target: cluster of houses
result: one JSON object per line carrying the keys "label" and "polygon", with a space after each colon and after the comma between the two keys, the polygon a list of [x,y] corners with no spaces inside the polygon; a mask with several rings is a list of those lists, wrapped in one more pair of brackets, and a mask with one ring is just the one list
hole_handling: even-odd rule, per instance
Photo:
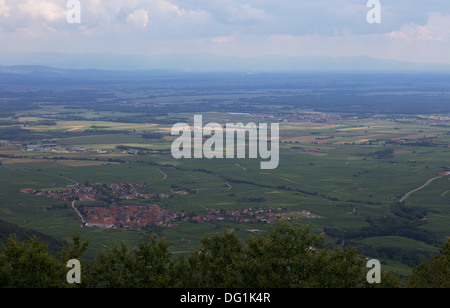
{"label": "cluster of houses", "polygon": [[25,146],[26,151],[30,152],[35,151],[49,152],[52,151],[63,151],[67,149],[55,144],[30,144]]}
{"label": "cluster of houses", "polygon": [[209,213],[201,214],[184,215],[181,219],[186,220],[197,223],[221,221],[228,221],[242,223],[272,223],[278,220],[283,220],[288,218],[283,217],[273,209],[269,207],[260,207],[254,209],[250,208],[244,209],[240,209],[216,210],[212,209],[207,212]]}
{"label": "cluster of houses", "polygon": [[82,147],[75,147],[77,146],[66,148],[68,147],[64,147],[57,144],[30,144],[25,146],[25,150],[29,152],[48,152],[65,153],[65,154],[69,153],[73,153],[94,152],[100,154],[104,154],[109,152],[107,151],[97,149],[93,150],[88,150]]}
{"label": "cluster of houses", "polygon": [[83,207],[82,211],[86,227],[113,228],[128,228],[137,229],[151,225],[159,225],[166,224],[166,226],[173,226],[167,223],[173,220],[173,215],[156,204],[146,204],[144,205],[118,205],[103,207],[89,207],[87,206]]}
{"label": "cluster of houses", "polygon": [[292,113],[290,114],[284,115],[282,116],[286,119],[285,120],[297,121],[318,122],[323,122],[339,120],[348,119],[348,118],[338,114],[334,114],[306,113]]}
{"label": "cluster of houses", "polygon": [[[162,225],[175,228],[180,220],[195,223],[201,223],[227,221],[238,223],[257,223],[270,224],[280,220],[290,220],[289,216],[281,214],[284,210],[280,208],[262,207],[239,209],[211,209],[203,213],[169,212],[156,204],[120,204],[116,201],[123,200],[150,199],[155,197],[168,198],[173,195],[184,195],[189,193],[183,190],[170,190],[170,194],[154,193],[144,193],[149,190],[148,184],[142,183],[133,184],[123,183],[111,184],[91,183],[68,185],[65,189],[42,191],[26,188],[21,189],[22,193],[44,196],[65,201],[97,201],[97,205],[82,205],[78,206],[86,227],[113,228],[130,228],[137,229],[153,225]],[[299,213],[308,219],[317,217],[308,211],[303,211]]]}
{"label": "cluster of houses", "polygon": [[[201,214],[194,214],[176,213],[174,216],[175,219],[189,221],[199,223],[222,221],[227,221],[241,223],[254,223],[271,224],[277,221],[284,220],[291,220],[290,216],[281,214],[284,210],[280,208],[276,209],[269,207],[261,207],[257,208],[236,209],[234,210],[231,209],[225,210],[212,209],[207,212],[209,213]],[[297,213],[307,218],[318,218],[318,216],[313,214],[306,210],[304,210]]]}
{"label": "cluster of houses", "polygon": [[282,118],[284,122],[293,121],[321,122],[325,122],[335,120],[351,119],[355,119],[355,116],[348,116],[344,117],[343,115],[335,114],[308,113],[292,113],[274,116],[273,114],[261,113],[230,113],[228,114],[240,115],[244,115],[249,117],[267,119],[271,119],[277,117]]}
{"label": "cluster of houses", "polygon": [[110,201],[112,204],[119,200],[149,199],[154,198],[168,198],[172,195],[184,195],[189,193],[183,190],[171,190],[169,194],[159,193],[146,193],[141,191],[150,188],[146,183],[129,184],[125,183],[111,184],[93,183],[91,184],[87,183],[85,184],[67,185],[65,189],[44,191],[36,191],[30,192],[26,188],[27,193],[31,193],[42,196],[43,195],[55,199],[66,201]]}
{"label": "cluster of houses", "polygon": [[427,140],[425,135],[424,134],[423,138],[419,136],[408,136],[401,138],[394,138],[390,140],[387,144],[391,145],[405,145],[403,144],[409,145],[413,143],[416,143],[416,145],[428,146],[445,147],[450,148],[450,142],[446,141],[440,141],[428,139]]}
{"label": "cluster of houses", "polygon": [[206,213],[202,214],[179,212],[169,212],[162,208],[156,204],[146,204],[144,205],[119,205],[96,207],[87,206],[83,207],[81,211],[84,218],[86,227],[113,228],[132,228],[136,229],[151,225],[162,225],[170,227],[176,227],[178,221],[186,221],[194,223],[201,223],[227,221],[238,223],[257,223],[270,224],[280,220],[290,220],[289,217],[283,216],[268,207],[262,207],[255,209],[250,208],[237,210],[210,210]]}
{"label": "cluster of houses", "polygon": [[94,187],[82,185],[67,185],[66,189],[56,190],[42,191],[38,191],[34,194],[41,196],[46,196],[50,198],[57,199],[64,201],[95,201],[101,199],[101,193],[94,188]]}

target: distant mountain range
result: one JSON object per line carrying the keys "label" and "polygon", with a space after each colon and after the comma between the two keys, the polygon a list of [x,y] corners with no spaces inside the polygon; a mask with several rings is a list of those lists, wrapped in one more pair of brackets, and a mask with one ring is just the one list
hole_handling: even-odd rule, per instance
{"label": "distant mountain range", "polygon": [[95,53],[81,54],[55,53],[0,53],[0,66],[30,65],[47,66],[64,69],[90,69],[113,70],[168,70],[191,71],[206,71],[229,72],[233,71],[246,72],[260,72],[265,71],[269,72],[294,71],[425,71],[450,72],[450,64],[424,63],[417,63],[380,59],[365,56],[347,57],[306,56],[298,57],[274,56],[265,56],[249,58],[244,58],[228,56],[220,56],[207,53],[185,54],[173,54],[150,56],[118,54],[99,54]]}

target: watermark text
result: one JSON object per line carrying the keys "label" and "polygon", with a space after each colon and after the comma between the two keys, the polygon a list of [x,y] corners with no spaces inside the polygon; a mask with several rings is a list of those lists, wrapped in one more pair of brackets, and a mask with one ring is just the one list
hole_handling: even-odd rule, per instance
{"label": "watermark text", "polygon": [[377,23],[381,23],[381,4],[379,0],[369,0],[367,3],[367,7],[372,9],[367,13],[367,14],[366,18],[368,23],[372,24]]}
{"label": "watermark text", "polygon": [[[172,136],[180,136],[173,141],[171,149],[172,155],[175,159],[186,158],[247,158],[247,147],[248,149],[248,158],[255,159],[259,157],[264,160],[260,164],[261,169],[274,169],[278,167],[279,161],[279,123],[270,123],[270,138],[268,132],[268,123],[260,123],[258,127],[255,123],[249,123],[245,125],[242,123],[227,123],[224,128],[219,123],[209,123],[203,126],[201,115],[195,115],[193,128],[186,123],[178,123],[173,126],[171,132]],[[202,139],[207,138],[204,143]]]}
{"label": "watermark text", "polygon": [[81,4],[79,0],[68,0],[67,4],[67,8],[69,9],[66,16],[66,19],[69,24],[77,24],[81,23]]}

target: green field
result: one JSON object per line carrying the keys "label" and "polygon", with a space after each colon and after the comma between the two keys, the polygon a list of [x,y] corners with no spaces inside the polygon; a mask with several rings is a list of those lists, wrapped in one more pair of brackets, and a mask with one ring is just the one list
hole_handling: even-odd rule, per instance
{"label": "green field", "polygon": [[[87,152],[27,152],[16,143],[5,141],[0,148],[2,166],[0,170],[0,218],[68,241],[73,232],[80,231],[93,241],[88,255],[93,256],[103,248],[109,247],[123,240],[135,244],[139,238],[149,236],[152,230],[136,230],[81,228],[79,219],[68,202],[22,193],[21,188],[45,190],[88,181],[104,183],[148,183],[154,192],[166,193],[174,187],[189,190],[191,194],[158,200],[158,204],[168,210],[202,213],[210,209],[243,209],[261,206],[279,208],[283,215],[311,225],[314,232],[321,233],[327,228],[351,231],[370,226],[366,218],[385,216],[402,197],[446,169],[450,148],[443,146],[425,146],[417,141],[450,142],[447,128],[434,125],[433,120],[394,121],[390,119],[373,117],[368,119],[340,120],[317,123],[302,121],[281,122],[280,163],[276,170],[260,170],[260,159],[174,159],[169,152],[172,141],[168,139],[150,140],[142,137],[143,132],[161,132],[168,137],[171,126],[88,121],[57,121],[57,125],[48,127],[27,125],[22,128],[36,134],[42,134],[42,138],[31,141],[37,144],[46,138],[64,148],[83,147]],[[433,232],[437,237],[436,244],[426,243],[403,236],[385,236],[352,238],[350,242],[368,245],[373,248],[404,247],[405,255],[419,252],[424,254],[435,253],[438,245],[450,236],[450,178],[444,176],[410,195],[404,203],[405,209],[427,208],[426,216],[417,228]],[[177,227],[157,229],[160,236],[167,236],[172,252],[188,252],[198,247],[203,234],[233,228],[243,239],[252,233],[248,230],[267,228],[266,224],[245,224],[232,222],[200,223],[180,222]],[[213,113],[204,115],[204,123],[211,121],[249,122],[262,120],[239,115]],[[402,257],[389,258],[387,255],[383,258],[388,269],[407,274],[411,267],[404,263]],[[117,146],[155,150],[142,154],[124,154]],[[314,213],[318,218],[305,218],[297,213],[304,210]],[[95,125],[99,133],[82,134]],[[34,118],[22,117],[22,121],[36,121],[40,119],[37,114]],[[343,243],[347,241],[329,236],[328,241]],[[258,202],[249,201],[248,197],[263,198]],[[101,154],[87,150],[104,150]],[[86,116],[96,117],[93,113],[86,112]],[[384,153],[385,149],[392,149],[390,153]],[[184,114],[176,117],[189,117]]]}

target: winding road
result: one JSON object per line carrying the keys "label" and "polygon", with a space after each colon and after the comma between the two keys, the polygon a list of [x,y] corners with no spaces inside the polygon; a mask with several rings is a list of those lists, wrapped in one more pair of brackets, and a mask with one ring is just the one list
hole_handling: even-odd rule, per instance
{"label": "winding road", "polygon": [[424,188],[434,181],[442,177],[443,176],[439,176],[428,180],[426,183],[419,187],[407,193],[400,199],[400,203],[405,201],[411,194],[420,190]]}

